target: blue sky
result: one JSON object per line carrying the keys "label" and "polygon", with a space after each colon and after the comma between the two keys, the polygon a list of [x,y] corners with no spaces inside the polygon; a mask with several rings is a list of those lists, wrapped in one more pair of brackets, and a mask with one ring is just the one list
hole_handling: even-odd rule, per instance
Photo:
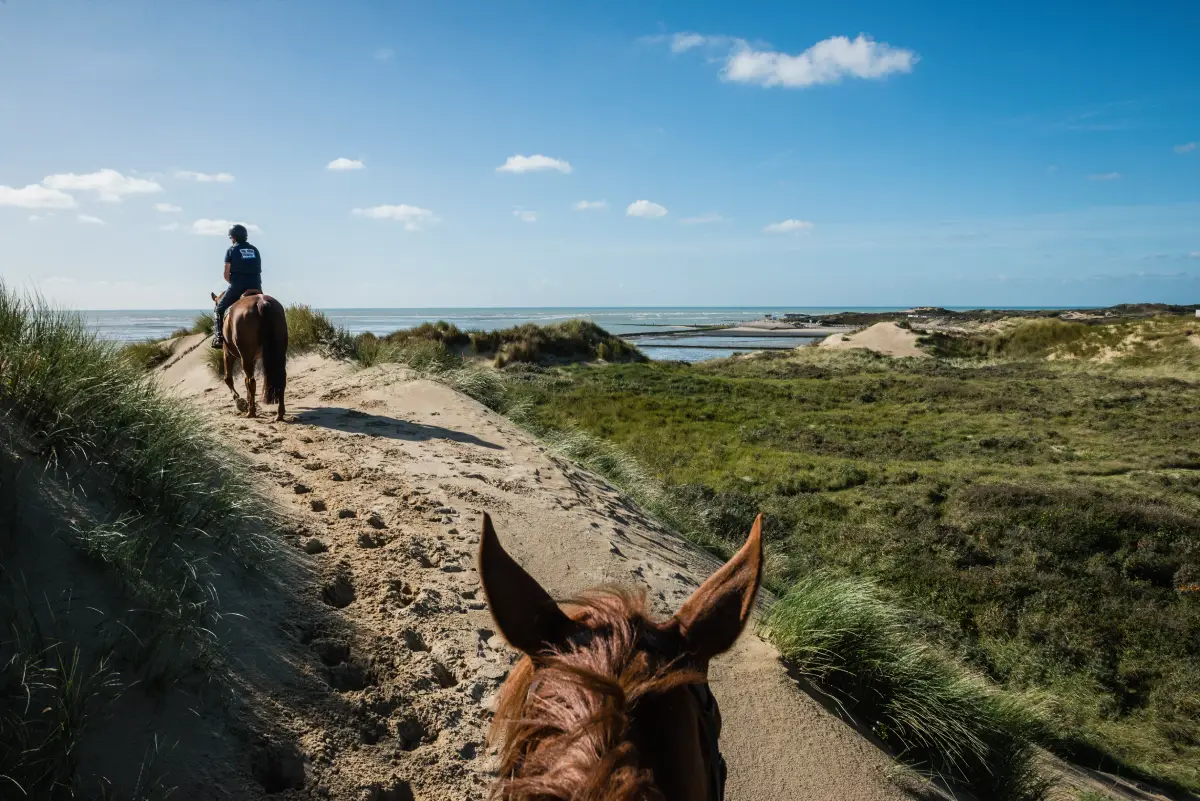
{"label": "blue sky", "polygon": [[7,0],[0,8],[0,277],[78,308],[199,308],[220,280],[223,221],[247,222],[264,254],[266,290],[286,301],[328,307],[706,305],[1087,305],[1132,301],[1199,302],[1200,288],[1200,9],[1193,3],[984,3],[439,2]]}

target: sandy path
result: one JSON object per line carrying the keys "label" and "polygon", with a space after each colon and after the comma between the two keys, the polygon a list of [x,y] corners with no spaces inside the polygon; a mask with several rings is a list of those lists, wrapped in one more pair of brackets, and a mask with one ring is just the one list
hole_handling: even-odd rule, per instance
{"label": "sandy path", "polygon": [[[473,563],[481,512],[491,512],[505,546],[553,592],[564,596],[607,581],[645,586],[658,612],[669,614],[717,565],[716,561],[655,526],[604,481],[555,457],[502,417],[439,384],[413,379],[403,368],[387,366],[358,371],[311,356],[289,364],[288,407],[293,423],[238,419],[225,389],[206,370],[199,347],[176,360],[160,373],[165,384],[200,403],[233,441],[239,443],[297,522],[294,545],[311,553],[312,586],[295,588],[303,601],[337,617],[343,634],[310,633],[308,646],[323,663],[330,697],[277,715],[277,723],[291,730],[306,762],[306,789],[294,797],[323,789],[332,798],[394,799],[484,798],[491,758],[484,743],[490,703],[514,656],[497,635],[482,599]],[[712,668],[712,685],[725,718],[721,746],[729,765],[729,801],[793,799],[899,799],[909,797],[890,780],[892,762],[863,737],[796,688],[770,645],[749,633]]]}

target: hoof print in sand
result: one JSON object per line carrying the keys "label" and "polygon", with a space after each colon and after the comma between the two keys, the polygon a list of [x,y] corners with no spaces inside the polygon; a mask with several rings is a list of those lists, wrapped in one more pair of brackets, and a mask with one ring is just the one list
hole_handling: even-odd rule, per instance
{"label": "hoof print in sand", "polygon": [[354,510],[347,508],[342,508],[337,513],[337,517],[340,519],[347,519],[356,518],[357,514]]}
{"label": "hoof print in sand", "polygon": [[348,643],[342,640],[331,638],[319,638],[312,640],[310,646],[324,664],[331,667],[346,661],[350,654],[350,647]]}
{"label": "hoof print in sand", "polygon": [[350,579],[349,570],[339,572],[333,580],[325,584],[322,591],[322,598],[325,603],[336,608],[343,608],[348,606],[356,600],[356,590]]}
{"label": "hoof print in sand", "polygon": [[398,778],[394,778],[384,783],[375,782],[362,789],[357,796],[356,801],[415,801],[415,796],[409,782]]}
{"label": "hoof print in sand", "polygon": [[314,499],[310,501],[310,509],[314,512],[324,512],[327,508],[325,501],[318,499]]}
{"label": "hoof print in sand", "polygon": [[252,760],[252,775],[266,793],[271,794],[304,787],[305,775],[303,760],[295,746],[289,744],[267,743],[255,751]]}
{"label": "hoof print in sand", "polygon": [[313,555],[327,551],[326,543],[315,537],[308,539],[304,544],[303,549],[307,554]]}
{"label": "hoof print in sand", "polygon": [[343,691],[359,691],[378,682],[373,672],[358,662],[351,661],[332,666],[329,671],[329,683],[333,689]]}

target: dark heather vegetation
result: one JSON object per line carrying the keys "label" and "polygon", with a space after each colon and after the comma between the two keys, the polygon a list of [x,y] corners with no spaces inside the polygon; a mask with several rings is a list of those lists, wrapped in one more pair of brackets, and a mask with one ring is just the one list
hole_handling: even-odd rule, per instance
{"label": "dark heather vegetation", "polygon": [[1125,770],[1172,785],[1200,790],[1200,368],[1192,319],[1175,316],[1105,326],[1040,319],[986,333],[931,338],[930,347],[958,358],[892,360],[869,353],[809,349],[696,364],[661,363],[558,367],[511,374],[505,403],[515,417],[552,444],[626,486],[646,507],[705,546],[727,554],[762,509],[772,556],[769,585],[782,596],[765,629],[804,674],[837,694],[851,711],[875,721],[876,732],[915,763],[957,779],[984,796],[1013,798],[1039,795],[1026,743],[1036,741],[1089,765]]}
{"label": "dark heather vegetation", "polygon": [[[82,775],[78,746],[93,717],[130,692],[162,693],[186,678],[209,676],[221,658],[217,596],[213,587],[216,565],[255,568],[269,552],[267,506],[251,488],[244,465],[224,452],[189,406],[164,395],[135,359],[121,356],[115,346],[97,340],[77,317],[19,297],[0,284],[0,784],[2,797],[90,797],[104,794],[102,775]],[[130,751],[137,797],[158,797],[161,788],[153,754]],[[112,599],[109,609],[80,608],[70,577],[81,577],[77,562]],[[29,584],[29,571],[36,573],[41,585]]]}

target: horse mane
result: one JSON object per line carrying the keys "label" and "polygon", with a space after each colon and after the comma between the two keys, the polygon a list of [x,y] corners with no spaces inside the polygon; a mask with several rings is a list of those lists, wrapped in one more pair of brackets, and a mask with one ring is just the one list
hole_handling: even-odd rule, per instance
{"label": "horse mane", "polygon": [[705,681],[703,674],[673,664],[656,664],[646,652],[646,634],[659,630],[646,613],[645,595],[615,587],[591,591],[564,604],[569,616],[586,627],[585,637],[533,657],[523,656],[502,687],[489,739],[499,747],[501,777],[493,796],[504,801],[550,801],[557,798],[575,801],[647,801],[660,798],[651,770],[639,766],[637,746],[630,739],[633,707],[644,697]]}

